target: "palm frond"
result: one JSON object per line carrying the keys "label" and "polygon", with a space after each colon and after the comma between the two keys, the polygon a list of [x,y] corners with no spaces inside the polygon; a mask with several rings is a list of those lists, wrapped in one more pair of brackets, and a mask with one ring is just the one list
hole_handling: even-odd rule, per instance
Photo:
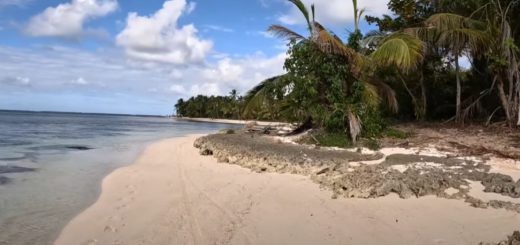
{"label": "palm frond", "polygon": [[427,28],[432,27],[436,28],[440,31],[447,31],[455,29],[465,28],[474,29],[485,29],[485,23],[463,16],[451,13],[439,13],[431,16],[424,22]]}
{"label": "palm frond", "polygon": [[[488,42],[489,38],[488,34],[482,31],[473,29],[463,28],[459,28],[448,31],[441,32],[438,37],[437,41],[440,46],[452,47],[457,50],[461,50],[465,48],[468,48],[474,51],[478,51],[485,50]],[[480,53],[479,51],[474,53]]]}
{"label": "palm frond", "polygon": [[276,76],[265,80],[261,82],[246,93],[244,97],[245,104],[242,114],[247,117],[250,114],[255,110],[261,109],[262,105],[264,105],[270,98],[268,97],[272,96],[272,92],[273,88],[280,87],[284,85],[289,80],[285,79],[286,75],[279,75],[281,76]]}
{"label": "palm frond", "polygon": [[387,37],[387,34],[384,33],[379,31],[374,30],[365,34],[365,36],[361,41],[360,45],[364,47],[371,46],[379,46],[382,41]]}
{"label": "palm frond", "polygon": [[384,39],[382,44],[371,54],[371,58],[378,64],[384,66],[394,66],[406,72],[416,68],[419,63],[423,60],[424,54],[423,56],[424,45],[422,41],[410,35],[403,33],[396,33]]}
{"label": "palm frond", "polygon": [[[309,13],[304,3],[300,0],[287,0],[292,3],[297,7],[304,17],[308,25],[309,31],[313,32],[312,31],[312,23],[310,18]],[[314,8],[313,10],[313,20],[314,18]]]}
{"label": "palm frond", "polygon": [[459,56],[463,49],[468,48],[476,51],[480,51],[486,49],[490,39],[491,39],[488,33],[486,24],[483,22],[459,15],[450,13],[441,13],[430,16],[425,22],[426,27],[416,32],[425,40],[436,42],[440,46],[452,48]]}
{"label": "palm frond", "polygon": [[376,88],[381,101],[383,101],[385,106],[392,112],[396,114],[399,110],[399,104],[396,95],[395,91],[387,84],[383,82],[376,80],[371,80],[367,82]]}
{"label": "palm frond", "polygon": [[283,26],[279,25],[271,25],[268,29],[267,31],[277,37],[286,39],[291,40],[300,41],[306,39],[306,38],[299,34]]}
{"label": "palm frond", "polygon": [[352,49],[345,45],[337,36],[332,34],[327,30],[319,23],[315,21],[315,27],[318,33],[317,38],[315,42],[322,51],[326,53],[338,54],[344,56],[348,58],[352,58],[356,52]]}

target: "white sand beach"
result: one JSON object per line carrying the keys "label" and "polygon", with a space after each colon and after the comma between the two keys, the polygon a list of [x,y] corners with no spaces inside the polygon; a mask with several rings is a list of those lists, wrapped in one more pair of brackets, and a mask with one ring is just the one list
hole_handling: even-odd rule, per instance
{"label": "white sand beach", "polygon": [[105,178],[102,184],[102,192],[97,202],[73,219],[63,230],[55,244],[60,245],[85,244],[309,244],[477,244],[481,242],[498,242],[520,228],[520,214],[500,209],[480,209],[471,207],[462,201],[442,199],[435,197],[415,198],[404,200],[394,196],[375,199],[331,199],[331,192],[321,189],[307,177],[295,175],[265,173],[261,174],[233,165],[219,163],[212,157],[200,156],[192,145],[197,135],[160,141],[149,146],[133,165],[118,169]]}

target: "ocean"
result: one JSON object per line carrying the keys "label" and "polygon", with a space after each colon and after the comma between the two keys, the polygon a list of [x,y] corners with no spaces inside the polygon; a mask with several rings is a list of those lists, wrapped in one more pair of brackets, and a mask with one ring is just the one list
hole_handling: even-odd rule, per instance
{"label": "ocean", "polygon": [[115,115],[10,111],[0,111],[0,245],[44,244],[52,244],[63,227],[76,215],[96,201],[100,193],[102,179],[114,169],[131,164],[148,143],[165,138],[177,137],[193,134],[210,133],[220,129],[238,127],[234,125],[177,121],[173,118]]}

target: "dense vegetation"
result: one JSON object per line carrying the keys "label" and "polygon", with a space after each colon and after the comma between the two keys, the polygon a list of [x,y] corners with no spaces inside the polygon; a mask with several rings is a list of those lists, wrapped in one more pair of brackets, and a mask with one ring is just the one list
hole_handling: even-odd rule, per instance
{"label": "dense vegetation", "polygon": [[[520,126],[520,74],[518,59],[520,43],[520,4],[518,0],[390,0],[388,6],[394,15],[378,17],[365,16],[366,21],[378,27],[378,30],[362,33],[358,25],[365,11],[357,8],[357,0],[353,0],[355,19],[355,28],[345,42],[316,21],[314,6],[307,7],[299,0],[288,0],[299,9],[308,26],[308,34],[299,34],[281,25],[272,25],[268,30],[276,36],[287,39],[289,43],[288,57],[284,66],[287,73],[263,81],[244,96],[211,97],[199,96],[186,101],[179,100],[176,106],[178,116],[256,119],[296,122],[312,122],[313,126],[334,134],[346,134],[354,141],[359,137],[376,137],[382,134],[389,119],[451,121],[462,126],[468,123],[502,123],[510,128]],[[462,60],[470,60],[470,69],[464,69]]]}

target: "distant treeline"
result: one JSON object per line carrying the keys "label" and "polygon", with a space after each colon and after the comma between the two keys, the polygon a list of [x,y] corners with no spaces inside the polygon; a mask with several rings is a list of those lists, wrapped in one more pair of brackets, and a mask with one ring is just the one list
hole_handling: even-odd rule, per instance
{"label": "distant treeline", "polygon": [[192,97],[185,101],[184,99],[179,99],[176,105],[175,104],[176,115],[180,117],[212,118],[225,119],[240,119],[240,109],[243,103],[243,97],[237,95],[237,90],[232,90],[228,96],[208,96],[200,95]]}

